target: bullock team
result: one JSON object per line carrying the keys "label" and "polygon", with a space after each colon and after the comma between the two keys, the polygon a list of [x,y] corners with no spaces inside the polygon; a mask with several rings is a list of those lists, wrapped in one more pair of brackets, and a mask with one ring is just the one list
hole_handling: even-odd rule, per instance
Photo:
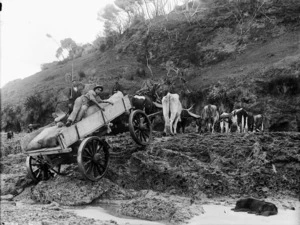
{"label": "bullock team", "polygon": [[179,132],[179,127],[181,127],[184,134],[184,132],[188,117],[196,120],[196,132],[200,133],[205,132],[209,132],[214,133],[218,126],[221,133],[238,132],[254,132],[263,131],[263,116],[260,114],[255,116],[253,113],[249,112],[242,108],[233,110],[232,112],[224,112],[220,113],[217,106],[209,104],[205,106],[199,113],[200,115],[195,114],[191,112],[192,107],[188,109],[184,109],[180,100],[179,94],[169,92],[160,100],[157,91],[161,85],[156,84],[146,83],[143,88],[138,91],[136,95],[132,97],[132,104],[136,109],[140,109],[145,111],[152,121],[152,115],[157,115],[157,112],[162,110],[165,123],[164,129],[164,133],[173,135]]}
{"label": "bullock team", "polygon": [[[253,115],[253,113],[249,112],[242,108],[234,110],[230,113],[223,112],[220,116],[217,106],[209,104],[204,107],[200,115],[192,114],[188,109],[187,111],[190,117],[194,118],[196,121],[196,132],[200,133],[203,132],[209,132],[214,133],[216,125],[220,124],[220,132],[223,133],[235,132],[236,131],[241,133],[250,132],[258,132],[263,131],[264,127],[263,122],[263,117],[261,114]],[[165,123],[165,128],[164,132],[167,134],[170,133],[172,135],[177,133],[177,123],[181,121],[181,114],[183,110],[182,106],[179,100],[179,94],[172,94],[168,93],[162,100],[163,108],[163,112]]]}
{"label": "bullock team", "polygon": [[198,115],[191,112],[192,106],[188,109],[184,109],[179,96],[174,89],[174,85],[184,84],[176,88],[182,95],[182,90],[187,90],[183,92],[191,93],[190,92],[183,81],[177,79],[175,82],[167,85],[167,89],[164,93],[160,92],[160,96],[164,96],[161,100],[159,96],[159,89],[166,84],[165,83],[159,84],[155,83],[150,80],[146,81],[143,86],[132,99],[132,104],[134,108],[144,110],[151,120],[153,119],[152,115],[157,115],[157,112],[162,110],[163,116],[165,122],[164,127],[164,133],[173,135],[179,132],[179,127],[181,127],[183,134],[189,117],[196,121],[196,132],[200,133],[207,132],[215,133],[214,132],[219,129],[221,133],[238,132],[257,132],[265,130],[263,122],[264,119],[262,114],[255,115],[243,108],[233,110],[232,112],[225,112],[219,111],[216,105],[208,104],[201,110],[196,110]]}

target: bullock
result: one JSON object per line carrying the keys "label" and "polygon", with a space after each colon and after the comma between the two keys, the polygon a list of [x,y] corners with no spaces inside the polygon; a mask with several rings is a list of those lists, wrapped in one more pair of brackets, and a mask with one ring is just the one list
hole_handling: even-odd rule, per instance
{"label": "bullock", "polygon": [[164,131],[165,134],[171,133],[171,135],[173,135],[177,133],[177,122],[181,120],[180,118],[182,110],[182,105],[180,101],[179,100],[179,96],[178,94],[174,94],[168,93],[167,95],[163,97],[162,102],[163,110],[163,114],[165,122],[165,126]]}
{"label": "bullock", "polygon": [[[232,115],[231,113],[227,113],[223,112],[220,116],[219,118],[220,124],[221,133],[229,133],[232,122]],[[225,131],[224,129],[225,127]]]}
{"label": "bullock", "polygon": [[260,132],[259,131],[263,132],[264,130],[264,126],[263,122],[264,118],[262,114],[257,114],[259,115],[255,115],[254,118],[254,130],[252,131],[256,132]]}
{"label": "bullock", "polygon": [[[160,99],[157,93],[157,89],[158,89],[160,85],[156,83],[154,83],[150,81],[146,81],[143,86],[138,92],[137,90],[137,94],[132,97],[131,100],[132,105],[134,109],[138,109],[142,110],[148,115],[153,114],[151,115],[155,115],[154,113],[158,114],[158,111],[162,109],[162,105],[159,103]],[[150,120],[152,124],[155,118],[154,116],[151,116]]]}
{"label": "bullock", "polygon": [[7,138],[8,140],[13,138],[14,136],[14,135],[13,131],[8,131],[7,134]]}
{"label": "bullock", "polygon": [[191,123],[191,119],[189,118],[191,118],[188,112],[189,111],[184,111],[186,110],[182,111],[181,116],[181,121],[178,121],[177,132],[178,133],[180,133],[180,130],[182,130],[182,133],[185,133],[185,127],[189,125]]}
{"label": "bullock", "polygon": [[144,96],[138,95],[134,95],[132,99],[131,100],[132,105],[135,109],[139,109],[145,111],[146,114],[148,115],[152,113],[156,107],[153,103],[153,99],[146,95]]}
{"label": "bullock", "polygon": [[[249,117],[248,113],[245,109],[241,108],[240,109],[236,109],[232,111],[232,125],[236,126],[238,131],[238,132],[243,133],[248,131],[248,121]],[[252,117],[250,115],[250,122],[252,121]],[[231,126],[231,130],[232,132],[232,128]]]}
{"label": "bullock", "polygon": [[254,132],[264,131],[263,130],[263,116],[262,114],[254,115],[252,113],[248,112],[248,127],[249,131]]}
{"label": "bullock", "polygon": [[177,133],[179,133],[181,128],[183,134],[184,132],[185,134],[185,127],[191,124],[193,120],[196,120],[196,125],[198,120],[199,121],[201,120],[200,116],[191,112],[191,108],[192,109],[194,105],[192,105],[189,109],[185,109],[183,108],[181,113],[181,117],[179,121],[178,120],[177,129]]}
{"label": "bullock", "polygon": [[201,115],[202,119],[202,123],[206,129],[210,132],[214,133],[214,128],[215,124],[219,119],[219,113],[217,109],[217,106],[209,104],[210,105],[206,105],[203,110]]}

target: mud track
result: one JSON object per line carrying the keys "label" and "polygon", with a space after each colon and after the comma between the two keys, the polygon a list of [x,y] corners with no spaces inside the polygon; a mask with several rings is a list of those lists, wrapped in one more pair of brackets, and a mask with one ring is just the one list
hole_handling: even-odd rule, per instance
{"label": "mud track", "polygon": [[[84,179],[75,164],[65,166],[65,170],[70,171],[69,176],[57,176],[49,180],[33,184],[26,175],[25,154],[11,154],[1,158],[1,180],[2,186],[1,195],[13,194],[13,201],[32,201],[39,204],[47,204],[55,202],[64,207],[119,201],[119,210],[121,214],[151,220],[164,220],[174,224],[182,223],[196,215],[203,213],[202,203],[230,199],[229,203],[233,204],[236,199],[247,196],[257,197],[261,199],[268,198],[276,199],[289,198],[299,198],[300,176],[300,133],[211,134],[200,135],[191,133],[178,135],[173,137],[162,137],[160,133],[155,132],[153,142],[148,147],[141,147],[135,144],[128,133],[106,137],[107,141],[111,146],[111,158],[108,172],[103,179],[97,182],[91,182]],[[5,206],[1,213],[7,221],[13,221],[11,215],[4,210],[11,210]],[[70,221],[66,215],[66,220]]]}

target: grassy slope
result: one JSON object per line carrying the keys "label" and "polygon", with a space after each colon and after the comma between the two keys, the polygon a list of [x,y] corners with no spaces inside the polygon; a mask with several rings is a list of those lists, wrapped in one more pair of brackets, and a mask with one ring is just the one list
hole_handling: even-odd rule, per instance
{"label": "grassy slope", "polygon": [[[196,88],[200,88],[211,85],[219,81],[225,81],[229,78],[238,78],[243,79],[250,73],[256,70],[262,70],[271,66],[285,59],[285,63],[288,64],[300,58],[299,38],[300,34],[300,28],[292,32],[284,34],[282,36],[268,40],[264,43],[254,43],[248,46],[244,52],[234,56],[222,62],[205,68],[199,71],[199,76],[194,76],[189,78],[190,86]],[[136,90],[139,86],[142,79],[137,77],[132,81],[125,78],[127,74],[135,75],[135,69],[138,65],[134,57],[126,56],[122,56],[116,60],[118,53],[111,51],[102,55],[99,53],[92,53],[83,57],[74,60],[74,74],[77,74],[80,70],[84,71],[89,76],[95,75],[100,83],[106,83],[110,88],[113,84],[114,78],[123,74],[122,80],[128,91]],[[21,80],[12,81],[2,88],[2,104],[6,105],[9,102],[13,104],[18,104],[27,96],[31,94],[35,91],[40,92],[59,90],[67,88],[69,84],[65,80],[64,75],[72,70],[71,62],[45,70]],[[162,77],[166,75],[166,70],[159,67],[153,69],[156,78]],[[151,77],[148,70],[148,77]],[[132,84],[135,88],[131,89]]]}
{"label": "grassy slope", "polygon": [[[87,76],[83,81],[88,84],[88,78],[94,78],[94,83],[104,84],[106,93],[109,93],[116,77],[122,77],[121,82],[127,93],[132,93],[140,87],[143,79],[151,78],[150,71],[146,68],[147,76],[142,78],[135,75],[135,71],[141,64],[137,62],[138,57],[144,50],[142,45],[147,38],[147,50],[152,52],[154,56],[151,63],[151,68],[154,75],[153,79],[158,80],[166,76],[166,69],[161,65],[169,59],[179,59],[183,55],[188,58],[191,51],[202,54],[201,50],[197,49],[200,42],[202,48],[210,45],[212,49],[222,52],[221,45],[231,40],[236,41],[237,34],[232,33],[233,29],[224,27],[216,28],[212,25],[208,26],[193,24],[189,26],[183,18],[172,15],[167,19],[163,18],[157,18],[152,28],[150,38],[146,36],[145,28],[139,24],[125,34],[115,48],[104,53],[96,52],[73,60],[74,74],[83,71]],[[193,91],[200,91],[220,81],[229,89],[241,86],[253,93],[257,87],[256,82],[260,80],[270,80],[274,74],[269,73],[267,78],[265,72],[271,68],[288,68],[300,59],[300,50],[299,46],[300,26],[289,25],[287,29],[282,25],[275,27],[286,32],[270,32],[265,29],[257,29],[259,38],[255,40],[248,41],[242,51],[236,51],[229,56],[217,63],[213,63],[200,66],[186,66],[193,69],[193,73],[187,73],[186,82]],[[71,71],[72,65],[71,61],[62,65],[54,66],[22,80],[18,80],[8,84],[1,90],[2,106],[9,104],[18,105],[23,104],[26,97],[36,92],[45,93],[49,92],[59,96],[59,100],[65,100],[64,91],[70,84],[65,81],[65,74]],[[198,61],[202,62],[205,58],[200,57]],[[161,29],[166,26],[170,31]],[[180,64],[185,60],[179,60]],[[177,35],[175,40],[173,34]]]}
{"label": "grassy slope", "polygon": [[[231,78],[245,81],[251,79],[255,78],[259,78],[261,74],[259,71],[262,71],[272,66],[276,66],[280,67],[287,66],[292,63],[300,59],[299,36],[300,38],[300,27],[298,29],[292,32],[284,34],[276,38],[273,38],[263,43],[254,43],[248,46],[246,50],[241,54],[236,55],[218,64],[205,69],[202,71],[201,76],[192,81],[193,83],[198,85],[205,86],[210,85],[219,81],[226,81],[226,79]],[[281,60],[285,60],[285,62],[280,64]],[[251,73],[251,77],[247,75]]]}

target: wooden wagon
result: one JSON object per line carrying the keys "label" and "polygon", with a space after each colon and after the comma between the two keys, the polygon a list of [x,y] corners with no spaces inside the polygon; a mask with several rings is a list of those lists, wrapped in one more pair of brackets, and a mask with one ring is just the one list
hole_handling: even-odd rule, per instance
{"label": "wooden wagon", "polygon": [[151,139],[152,134],[152,130],[149,118],[142,110],[133,110],[131,103],[128,96],[124,96],[112,105],[105,106],[105,111],[98,111],[69,127],[64,127],[56,137],[59,144],[57,147],[39,149],[26,152],[27,156],[26,162],[27,170],[31,178],[35,181],[46,180],[52,177],[56,174],[65,175],[61,171],[61,165],[64,164],[78,163],[78,168],[84,177],[92,181],[96,181],[102,178],[106,173],[109,163],[109,145],[103,136],[107,134],[109,129],[109,124],[117,122],[125,117],[127,121],[125,122],[129,129],[131,136],[136,143],[140,145],[147,145]]}

